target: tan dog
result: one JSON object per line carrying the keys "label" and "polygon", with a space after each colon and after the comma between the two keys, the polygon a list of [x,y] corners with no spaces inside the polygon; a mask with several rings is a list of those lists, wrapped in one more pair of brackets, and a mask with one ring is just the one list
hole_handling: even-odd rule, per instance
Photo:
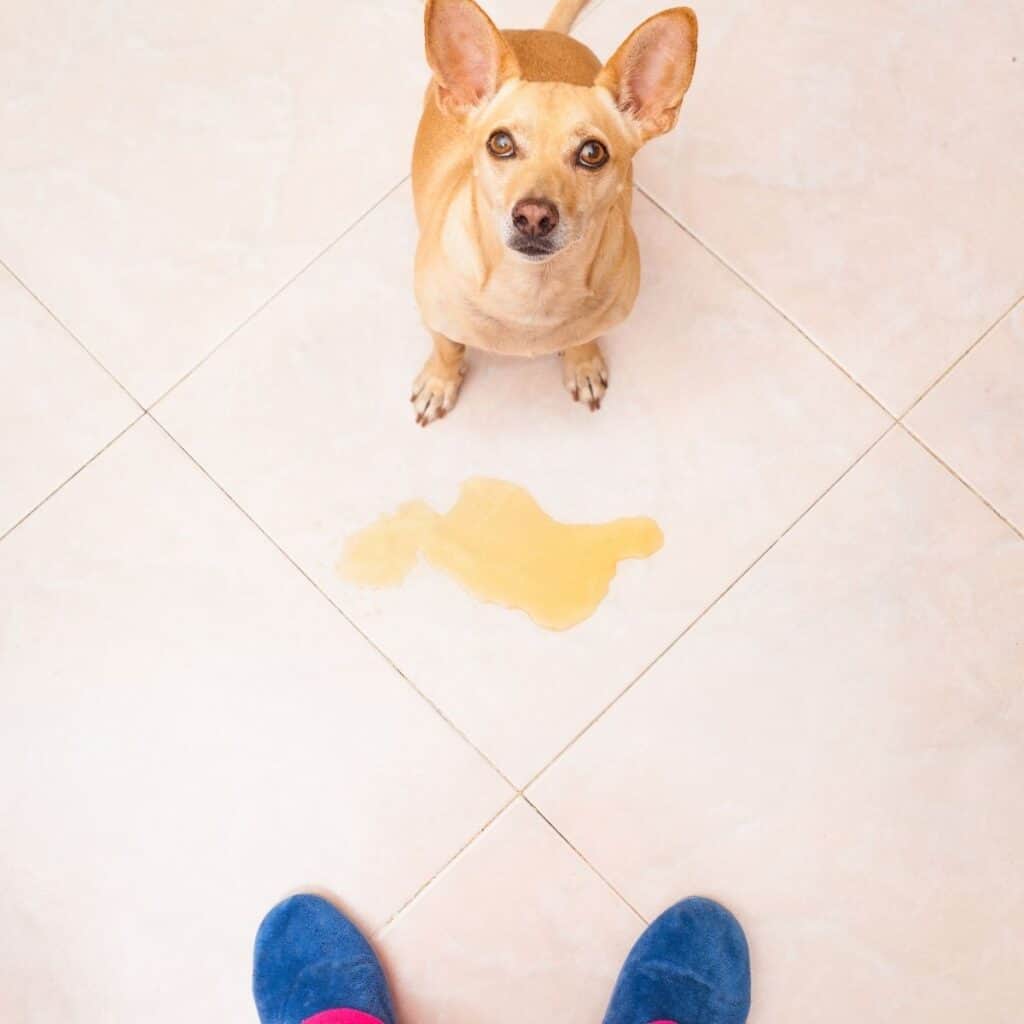
{"label": "tan dog", "polygon": [[675,8],[653,16],[636,29],[603,67],[590,50],[565,34],[588,0],[559,0],[544,30],[499,32],[473,0],[428,0],[425,16],[426,52],[433,74],[415,144],[412,180],[420,235],[415,268],[416,298],[435,347],[412,389],[417,422],[425,425],[453,408],[464,376],[466,346],[525,357],[562,352],[565,385],[573,396],[599,409],[609,379],[605,361],[595,339],[628,316],[639,286],[639,254],[630,219],[633,156],[648,139],[672,129],[693,74],[697,42],[697,19],[689,8]]}

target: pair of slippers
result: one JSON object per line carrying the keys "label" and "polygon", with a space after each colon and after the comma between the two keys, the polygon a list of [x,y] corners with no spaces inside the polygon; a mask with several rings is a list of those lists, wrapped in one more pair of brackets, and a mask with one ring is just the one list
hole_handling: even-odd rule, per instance
{"label": "pair of slippers", "polygon": [[[330,903],[314,895],[296,895],[277,905],[265,918],[256,937],[253,987],[261,1024],[397,1024],[383,968],[369,944],[356,927]],[[603,1024],[745,1024],[750,1004],[750,973],[747,943],[740,925],[726,909],[709,899],[689,898],[668,909],[647,928],[630,952],[615,987]]]}

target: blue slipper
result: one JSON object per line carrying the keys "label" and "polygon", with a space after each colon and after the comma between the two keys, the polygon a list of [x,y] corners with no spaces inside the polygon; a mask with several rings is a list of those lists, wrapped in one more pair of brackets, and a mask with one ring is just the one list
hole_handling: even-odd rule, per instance
{"label": "blue slipper", "polygon": [[693,897],[676,904],[653,921],[633,947],[621,971],[605,1017],[605,1024],[653,1024],[660,1021],[676,1024],[745,1024],[750,1006],[750,969],[747,942],[738,921],[723,907],[709,899]]}
{"label": "blue slipper", "polygon": [[[261,1024],[299,1024],[324,1013],[324,1024],[335,1019],[356,1024],[360,1014],[367,1014],[384,1024],[394,1024],[395,1018],[384,972],[375,953],[355,925],[326,900],[314,895],[294,895],[275,906],[263,920],[255,940],[253,990]],[[344,1010],[358,1012],[341,1015],[327,1012]]]}

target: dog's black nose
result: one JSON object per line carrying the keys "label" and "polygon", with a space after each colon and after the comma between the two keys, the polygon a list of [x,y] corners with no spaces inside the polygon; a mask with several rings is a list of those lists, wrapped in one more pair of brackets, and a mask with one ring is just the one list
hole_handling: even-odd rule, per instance
{"label": "dog's black nose", "polygon": [[557,208],[551,201],[541,198],[526,198],[516,203],[512,212],[512,218],[515,228],[521,235],[531,238],[543,238],[550,234],[560,221]]}

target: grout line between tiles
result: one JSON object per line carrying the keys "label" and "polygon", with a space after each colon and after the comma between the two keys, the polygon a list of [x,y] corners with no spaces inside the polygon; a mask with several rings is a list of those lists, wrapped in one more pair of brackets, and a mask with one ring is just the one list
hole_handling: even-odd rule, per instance
{"label": "grout line between tiles", "polygon": [[1024,541],[1024,532],[1003,514],[986,498],[962,476],[954,469],[933,449],[905,423],[900,421],[897,425],[907,436],[915,442],[984,505],[1020,539]]}
{"label": "grout line between tiles", "polygon": [[139,415],[108,441],[106,445],[89,458],[0,535],[0,542],[58,492],[72,479],[177,387],[187,379],[237,333],[293,283],[408,180],[408,174],[392,186],[355,219],[333,240],[261,303],[181,377],[148,406],[144,405],[32,289],[27,284],[7,263],[0,259],[0,267],[12,277],[53,320],[128,397],[139,410]]}
{"label": "grout line between tiles", "polygon": [[0,259],[0,265],[48,315],[63,331],[73,341],[82,349],[102,372],[138,407],[140,414],[146,411],[144,406],[116,376],[96,355],[42,299],[8,264]]}
{"label": "grout line between tiles", "polygon": [[944,380],[1001,324],[1024,302],[1024,296],[1020,296],[999,316],[917,397],[897,419],[897,424],[909,438],[917,444],[979,500],[982,504],[1019,537],[1024,540],[1022,529],[1006,516],[974,486],[948,463],[915,432],[905,421],[917,406]]}
{"label": "grout line between tiles", "polygon": [[78,468],[55,487],[0,535],[0,543],[30,517],[37,510],[93,462],[141,420],[147,415],[142,410],[124,427],[91,456],[82,463]]}
{"label": "grout line between tiles", "polygon": [[524,792],[522,799],[550,828],[583,863],[638,919],[645,927],[649,922],[610,880],[599,870],[595,866],[539,808]]}
{"label": "grout line between tiles", "polygon": [[[138,415],[0,536],[0,542],[145,417],[150,419],[263,535],[435,713],[512,789],[511,795],[493,815],[449,857],[447,861],[403,903],[376,932],[382,934],[463,856],[470,848],[520,797],[643,924],[648,922],[632,903],[606,878],[525,793],[540,778],[631,689],[849,473],[898,425],[901,429],[1024,541],[1024,534],[910,429],[902,420],[1024,301],[1020,296],[975,339],[922,393],[897,417],[796,322],[706,242],[671,213],[639,184],[637,190],[734,276],[778,314],[893,421],[795,520],[718,594],[683,630],[607,705],[522,787],[516,786],[464,732],[431,700],[313,579],[150,411],[158,405],[384,202],[408,180],[407,175],[391,187],[222,338],[196,363],[146,408],[61,319],[4,261],[1,265],[48,315],[141,410]],[[605,2],[597,0],[583,16],[587,17]]]}
{"label": "grout line between tiles", "polygon": [[400,668],[349,616],[337,603],[257,520],[230,493],[202,464],[150,411],[145,414],[183,453],[199,470],[272,545],[341,616],[348,625],[371,646],[398,675],[449,727],[457,735],[517,794],[521,791],[505,774]]}
{"label": "grout line between tiles", "polygon": [[380,938],[409,909],[419,900],[421,896],[446,874],[455,864],[500,818],[504,816],[522,795],[517,792],[510,797],[476,832],[452,854],[444,864],[407,899],[406,899],[376,931],[375,936]]}
{"label": "grout line between tiles", "polygon": [[757,286],[732,265],[708,243],[679,219],[640,184],[635,184],[635,189],[649,201],[744,285],[778,314],[818,352],[890,418],[895,421],[896,417],[878,398],[859,381],[833,356],[827,351],[798,323]]}
{"label": "grout line between tiles", "polygon": [[510,810],[520,798],[555,834],[572,852],[634,915],[645,927],[649,922],[617,888],[613,885],[524,793],[516,793],[494,814],[427,880],[407,899],[403,902],[375,932],[375,938],[382,938],[416,902],[448,873],[471,847]]}
{"label": "grout line between tiles", "polygon": [[991,323],[969,346],[918,395],[898,418],[901,423],[919,404],[969,356],[972,352],[1024,302],[1024,294],[1013,301],[1008,308]]}
{"label": "grout line between tiles", "polygon": [[585,725],[537,772],[523,786],[524,793],[531,787],[585,734],[595,725],[632,689],[640,682],[661,659],[671,650],[738,584],[882,441],[898,424],[894,421],[849,464],[788,526],[688,623],[682,631],[607,704]]}
{"label": "grout line between tiles", "polygon": [[390,188],[345,227],[340,234],[318,252],[253,310],[218,342],[193,366],[146,407],[147,414],[153,409],[177,388],[188,379],[256,317],[272,303],[300,277],[347,236],[352,231],[408,181],[411,176],[407,174]]}
{"label": "grout line between tiles", "polygon": [[941,372],[901,414],[895,415],[793,319],[704,240],[680,220],[639,183],[634,188],[684,232],[774,310],[893,421],[892,425],[899,425],[913,440],[919,444],[949,472],[953,475],[1018,536],[1023,536],[1021,530],[923,441],[903,420],[975,349],[1024,302],[1024,295],[1019,296],[968,345],[966,349]]}
{"label": "grout line between tiles", "polygon": [[206,469],[152,413],[141,413],[56,488],[0,536],[1,541],[54,494],[93,462],[119,439],[143,419],[149,419],[287,560],[369,645],[380,655],[403,680],[512,790],[507,799],[443,864],[398,907],[375,934],[381,935],[408,909],[519,799],[523,800],[606,886],[645,926],[647,921],[633,905],[540,810],[526,795],[523,788],[516,786],[444,713],[434,702],[421,691],[381,649],[349,617],[340,607],[216,479]]}

